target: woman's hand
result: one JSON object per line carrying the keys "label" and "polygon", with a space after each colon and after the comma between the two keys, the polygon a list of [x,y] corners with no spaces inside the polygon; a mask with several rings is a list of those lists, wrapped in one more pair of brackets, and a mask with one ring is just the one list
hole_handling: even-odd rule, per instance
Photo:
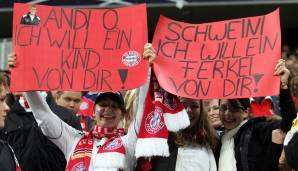
{"label": "woman's hand", "polygon": [[144,51],[143,55],[145,59],[149,59],[149,64],[152,64],[154,60],[156,57],[155,51],[151,43],[146,43],[144,46]]}
{"label": "woman's hand", "polygon": [[288,89],[288,80],[290,73],[290,71],[286,68],[285,64],[285,60],[281,59],[278,62],[277,66],[276,64],[274,75],[279,75],[281,79],[280,82],[281,80],[281,89]]}

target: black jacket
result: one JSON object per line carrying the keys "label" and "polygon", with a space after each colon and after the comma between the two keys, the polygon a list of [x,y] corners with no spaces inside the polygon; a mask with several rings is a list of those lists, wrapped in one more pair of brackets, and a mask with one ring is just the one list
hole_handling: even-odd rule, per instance
{"label": "black jacket", "polygon": [[66,123],[74,128],[78,130],[82,130],[82,128],[78,117],[70,110],[64,107],[57,105],[51,93],[48,93],[47,98],[46,96],[46,101],[53,112],[61,119]]}
{"label": "black jacket", "polygon": [[272,141],[272,130],[280,128],[286,133],[290,128],[293,120],[296,116],[296,110],[295,105],[292,98],[289,90],[281,90],[280,95],[280,104],[282,119],[281,121],[273,121],[271,122],[267,121],[265,117],[257,118],[248,120],[239,130],[236,135],[234,140],[235,146],[235,157],[237,165],[237,171],[278,171],[278,160],[281,154],[282,148],[282,144],[280,145],[274,144]]}
{"label": "black jacket", "polygon": [[286,159],[290,166],[291,167],[296,170],[298,170],[298,132],[296,132],[291,139],[288,144],[284,148]]}
{"label": "black jacket", "polygon": [[[35,119],[32,112],[26,112],[20,105],[16,99],[16,102],[8,113],[6,120],[5,128],[2,130],[0,135],[2,139],[6,140],[12,147],[19,162],[21,167],[22,171],[65,171],[66,161],[64,155],[58,147],[54,144],[45,136],[44,136]],[[66,122],[73,121],[74,114],[69,110],[59,106],[55,104],[49,104],[50,107],[60,118]],[[72,126],[80,127],[80,124],[67,123]]]}
{"label": "black jacket", "polygon": [[21,20],[20,24],[31,25],[39,25],[40,21],[40,19],[36,14],[33,19],[34,20],[31,20],[30,13],[28,13],[24,15],[21,19]]}
{"label": "black jacket", "polygon": [[0,140],[0,170],[3,171],[16,171],[16,165],[14,156],[12,151],[7,143],[8,142],[6,142],[2,140]]}

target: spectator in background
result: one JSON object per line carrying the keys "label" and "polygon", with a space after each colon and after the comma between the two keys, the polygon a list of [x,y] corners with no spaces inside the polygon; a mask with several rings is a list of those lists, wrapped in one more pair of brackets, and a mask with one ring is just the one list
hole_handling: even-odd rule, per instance
{"label": "spectator in background", "polygon": [[280,60],[276,66],[276,69],[274,75],[280,75],[281,79],[280,102],[281,113],[283,117],[282,121],[268,122],[265,117],[259,117],[255,119],[248,119],[249,113],[249,99],[230,99],[220,100],[220,118],[226,130],[221,139],[222,146],[221,146],[219,158],[219,171],[240,171],[244,170],[255,171],[261,170],[266,171],[278,170],[278,161],[283,147],[277,143],[276,138],[282,137],[278,131],[280,128],[283,132],[287,132],[290,128],[293,120],[296,116],[296,109],[287,85],[288,79],[290,72],[285,66],[284,60]]}
{"label": "spectator in background", "polygon": [[212,99],[210,100],[206,100],[204,101],[206,106],[209,120],[211,123],[211,124],[216,131],[218,136],[224,131],[224,127],[220,119],[219,114],[219,100],[217,99]]}
{"label": "spectator in background", "polygon": [[[62,114],[59,117],[68,124],[74,128],[78,130],[82,130],[81,124],[80,123],[79,118],[76,117],[77,112],[78,112],[82,97],[81,98],[82,94],[81,92],[69,91],[58,91],[56,95],[56,99],[53,97],[51,92],[48,92],[48,95],[46,96],[46,100],[49,105],[52,108],[54,106],[60,110],[65,111],[63,112],[58,112]],[[67,109],[69,110],[64,110]]]}
{"label": "spectator in background", "polygon": [[[19,167],[18,162],[11,147],[10,146],[6,141],[1,138],[0,139],[0,170],[3,171],[14,171],[19,170]],[[9,112],[9,107],[6,103],[6,96],[8,93],[8,86],[7,81],[3,75],[0,75],[0,130],[2,130],[3,129],[5,125],[5,121],[7,114],[8,110]]]}
{"label": "spectator in background", "polygon": [[[6,71],[0,71],[0,77],[4,79],[5,82],[7,82],[9,88],[10,84],[10,72]],[[15,98],[13,94],[12,93],[8,93],[6,97],[6,102],[10,108],[11,108],[11,107],[15,102]]]}
{"label": "spectator in background", "polygon": [[66,108],[73,111],[73,113],[77,114],[79,110],[82,99],[82,92],[74,91],[60,91],[56,92],[55,100],[57,104]]}

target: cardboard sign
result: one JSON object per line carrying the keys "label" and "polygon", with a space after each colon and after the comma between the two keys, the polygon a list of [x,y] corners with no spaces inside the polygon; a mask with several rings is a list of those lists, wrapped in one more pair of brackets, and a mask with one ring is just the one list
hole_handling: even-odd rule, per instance
{"label": "cardboard sign", "polygon": [[192,24],[175,21],[164,17],[160,17],[154,36],[153,45],[157,52],[157,57],[154,63],[154,71],[161,86],[170,93],[185,97],[199,99],[226,98],[235,98],[256,96],[275,95],[279,94],[279,84],[280,80],[278,76],[273,76],[275,66],[281,55],[281,39],[279,15],[279,9],[267,15],[215,22],[203,24]]}
{"label": "cardboard sign", "polygon": [[110,9],[77,9],[46,6],[41,5],[31,6],[27,4],[16,3],[14,6],[13,42],[14,50],[17,55],[17,65],[12,72],[12,81],[11,90],[16,91],[41,90],[63,90],[86,91],[112,91],[133,89],[145,83],[148,73],[148,61],[143,59],[143,53],[144,45],[147,41],[147,22],[146,5],[138,5],[124,8]]}

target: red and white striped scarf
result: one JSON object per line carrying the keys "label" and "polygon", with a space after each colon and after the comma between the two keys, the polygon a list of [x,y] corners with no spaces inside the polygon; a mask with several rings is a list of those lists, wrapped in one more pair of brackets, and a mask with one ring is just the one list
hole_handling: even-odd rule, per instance
{"label": "red and white striped scarf", "polygon": [[137,158],[141,157],[162,156],[169,156],[169,150],[167,142],[168,138],[168,131],[176,132],[189,126],[190,122],[187,113],[182,104],[176,96],[169,93],[162,89],[153,73],[152,72],[149,86],[148,91],[139,93],[140,96],[146,94],[146,98],[144,104],[144,110],[142,111],[143,115],[136,145],[136,150],[135,154]]}
{"label": "red and white striped scarf", "polygon": [[67,166],[65,171],[74,171],[79,170],[84,168],[84,170],[88,171],[91,159],[94,142],[94,138],[100,139],[105,138],[109,138],[98,150],[96,158],[99,162],[97,162],[97,166],[105,168],[108,167],[118,168],[120,169],[124,167],[123,163],[124,161],[125,149],[122,143],[121,137],[124,133],[124,129],[103,128],[98,126],[96,126],[88,135],[84,135],[79,141],[75,148],[75,149],[70,158]]}

